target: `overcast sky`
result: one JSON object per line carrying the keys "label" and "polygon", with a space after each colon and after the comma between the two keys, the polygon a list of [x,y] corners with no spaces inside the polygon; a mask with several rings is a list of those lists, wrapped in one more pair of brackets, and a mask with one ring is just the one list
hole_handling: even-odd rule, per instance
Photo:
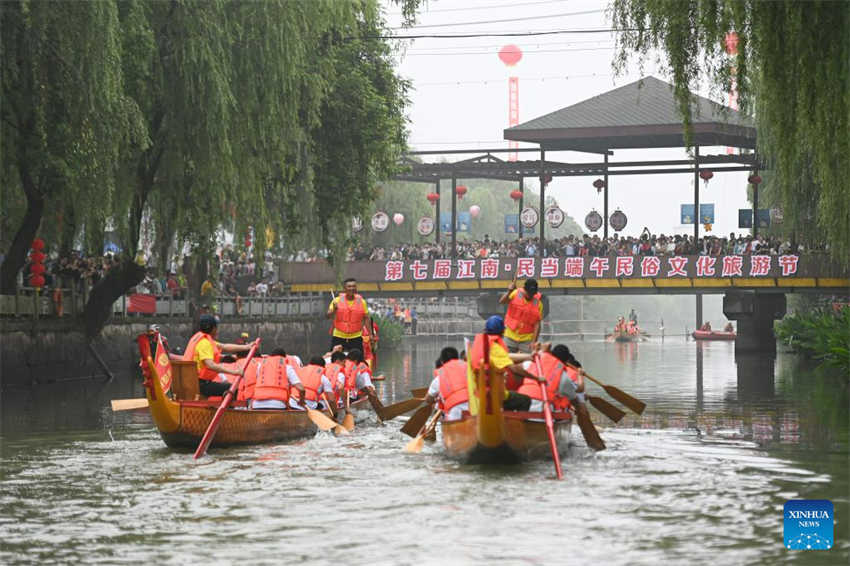
{"label": "overcast sky", "polygon": [[[398,64],[398,72],[412,83],[410,118],[410,145],[413,150],[508,147],[501,134],[508,121],[508,76],[519,77],[519,119],[521,123],[603,93],[651,74],[665,80],[669,79],[653,60],[646,62],[643,74],[635,60],[625,75],[614,76],[611,65],[614,53],[614,35],[607,32],[591,34],[568,34],[533,37],[420,39],[399,42],[407,47]],[[396,30],[399,35],[499,33],[565,29],[610,29],[605,12],[608,3],[591,0],[443,0],[430,2],[422,9],[416,27]],[[609,177],[609,213],[620,207],[628,216],[628,225],[622,234],[635,236],[647,225],[653,233],[693,234],[693,226],[680,224],[680,204],[693,202],[692,176],[686,174]],[[737,231],[737,209],[750,207],[746,199],[746,173],[716,174],[699,198],[704,203],[715,203],[716,221],[711,234],[725,235]],[[547,192],[556,198],[561,208],[583,225],[585,215],[593,208],[602,213],[602,198],[591,185],[593,177],[560,178],[548,185]],[[686,159],[685,149],[616,150],[611,161],[646,159]],[[514,68],[507,68],[496,55],[503,44],[517,44],[524,52],[522,59]],[[548,152],[547,159],[568,162],[597,162],[601,156],[574,152]],[[400,26],[401,18],[398,8],[390,3],[385,10],[391,27]],[[701,148],[701,154],[725,154],[725,147]]]}

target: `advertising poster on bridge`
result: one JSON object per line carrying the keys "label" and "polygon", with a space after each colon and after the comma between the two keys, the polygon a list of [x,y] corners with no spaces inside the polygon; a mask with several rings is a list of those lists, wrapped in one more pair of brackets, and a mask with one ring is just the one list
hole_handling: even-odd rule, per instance
{"label": "advertising poster on bridge", "polygon": [[[457,212],[457,232],[468,232],[471,224],[471,216],[469,212]],[[452,233],[451,222],[451,212],[441,212],[440,217],[441,233]]]}
{"label": "advertising poster on bridge", "polygon": [[509,234],[513,235],[518,234],[519,230],[519,222],[517,214],[505,214],[504,220],[505,234]]}
{"label": "advertising poster on bridge", "polygon": [[[715,224],[715,207],[714,203],[700,203],[700,224]],[[694,224],[694,203],[689,204],[681,204],[681,224]]]}

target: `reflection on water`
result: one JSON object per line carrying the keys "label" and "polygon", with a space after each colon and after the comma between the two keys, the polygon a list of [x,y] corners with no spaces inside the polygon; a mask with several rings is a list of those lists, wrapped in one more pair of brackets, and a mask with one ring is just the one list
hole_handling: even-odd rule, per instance
{"label": "reflection on water", "polygon": [[[200,462],[166,450],[146,413],[112,414],[95,399],[138,394],[136,384],[115,392],[81,388],[57,401],[45,393],[4,395],[3,469],[0,475],[0,559],[3,563],[84,562],[222,563],[339,562],[358,564],[457,563],[567,563],[654,564],[662,560],[672,563],[771,564],[786,562],[845,565],[849,560],[848,392],[838,379],[803,367],[797,358],[782,354],[775,360],[734,357],[734,344],[651,341],[639,343],[579,342],[568,344],[589,373],[649,403],[644,416],[629,415],[617,426],[592,413],[609,450],[593,455],[575,429],[562,483],[553,481],[550,461],[499,470],[460,465],[444,458],[437,444],[417,456],[403,454],[399,425],[363,426],[344,439],[325,434],[297,444],[218,450]],[[820,553],[786,552],[782,547],[782,504],[790,498],[830,498],[836,506],[836,548]],[[380,356],[379,369],[389,377],[377,387],[386,402],[407,398],[409,389],[426,386],[443,342],[418,340]],[[27,433],[27,418],[10,416],[18,406],[31,410],[51,424]],[[332,530],[333,544],[315,544]]]}

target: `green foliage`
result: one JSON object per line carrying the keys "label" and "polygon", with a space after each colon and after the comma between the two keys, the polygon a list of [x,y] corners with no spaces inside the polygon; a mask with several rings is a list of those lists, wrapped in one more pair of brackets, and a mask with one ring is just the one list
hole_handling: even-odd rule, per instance
{"label": "green foliage", "polygon": [[[779,0],[775,1],[635,0],[612,0],[614,25],[621,30],[618,35],[619,51],[614,67],[622,71],[635,51],[642,61],[655,49],[665,56],[686,127],[691,126],[689,90],[707,78],[716,94],[730,90],[733,78],[733,67],[742,110],[754,114],[758,129],[759,152],[775,172],[763,186],[784,209],[787,230],[817,242],[822,233],[830,244],[834,257],[845,263],[850,255],[850,199],[848,193],[850,162],[844,157],[850,153],[850,2]],[[739,35],[738,54],[731,62],[724,51],[725,34],[734,30]]]}
{"label": "green foliage", "polygon": [[777,337],[786,342],[795,350],[820,360],[826,365],[841,369],[845,375],[850,374],[850,307],[844,306],[837,313],[831,310],[819,309],[785,317],[781,322],[777,323],[775,329]]}
{"label": "green foliage", "polygon": [[394,348],[400,344],[404,335],[404,328],[402,323],[395,319],[378,316],[372,316],[379,328],[379,348],[385,349],[390,348]]}

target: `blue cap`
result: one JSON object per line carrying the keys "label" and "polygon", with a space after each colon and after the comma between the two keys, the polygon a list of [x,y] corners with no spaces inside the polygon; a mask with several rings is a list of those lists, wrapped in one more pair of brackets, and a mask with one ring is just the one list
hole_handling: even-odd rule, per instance
{"label": "blue cap", "polygon": [[487,319],[485,326],[485,330],[487,334],[502,334],[505,328],[504,323],[502,316],[497,315],[493,315]]}

